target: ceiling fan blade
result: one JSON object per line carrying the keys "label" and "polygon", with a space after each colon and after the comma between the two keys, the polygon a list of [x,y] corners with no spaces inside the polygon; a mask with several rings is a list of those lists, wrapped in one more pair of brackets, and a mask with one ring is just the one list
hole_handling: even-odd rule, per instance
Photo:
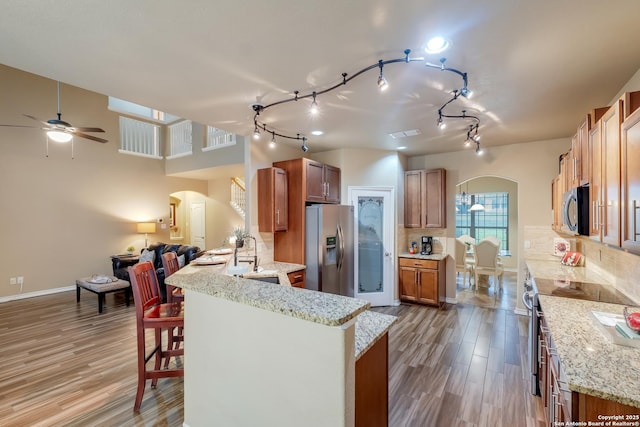
{"label": "ceiling fan blade", "polygon": [[72,128],[76,131],[85,132],[105,132],[103,129],[94,127],[74,127]]}
{"label": "ceiling fan blade", "polygon": [[12,127],[29,128],[40,128],[35,126],[18,125],[14,125],[0,124],[0,126],[5,127]]}
{"label": "ceiling fan blade", "polygon": [[45,121],[39,119],[33,116],[25,114],[23,114],[24,116],[36,121],[40,122],[41,123],[45,126],[50,127],[50,124]]}
{"label": "ceiling fan blade", "polygon": [[95,141],[103,143],[107,143],[109,141],[108,140],[100,138],[90,135],[75,131],[73,132],[67,132],[70,133],[76,136]]}

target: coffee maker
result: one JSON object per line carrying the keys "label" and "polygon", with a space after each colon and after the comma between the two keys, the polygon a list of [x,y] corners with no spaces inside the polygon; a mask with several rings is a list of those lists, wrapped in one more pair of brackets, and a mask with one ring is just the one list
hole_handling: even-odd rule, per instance
{"label": "coffee maker", "polygon": [[422,236],[421,245],[421,255],[430,255],[432,252],[432,246],[433,238],[430,236]]}

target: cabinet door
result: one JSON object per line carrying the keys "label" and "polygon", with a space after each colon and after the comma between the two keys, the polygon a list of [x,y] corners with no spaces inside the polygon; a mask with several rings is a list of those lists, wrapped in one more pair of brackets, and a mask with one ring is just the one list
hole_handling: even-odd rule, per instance
{"label": "cabinet door", "polygon": [[405,172],[404,216],[404,228],[421,228],[421,204],[422,174],[420,170]]}
{"label": "cabinet door", "polygon": [[258,227],[260,232],[265,232],[286,231],[288,222],[287,216],[288,210],[287,175],[285,170],[273,167],[261,169],[257,171],[258,187]]}
{"label": "cabinet door", "polygon": [[423,213],[424,217],[423,228],[446,228],[446,191],[445,187],[446,183],[446,173],[444,169],[429,170],[424,172],[425,176],[425,200]]}
{"label": "cabinet door", "polygon": [[622,126],[622,152],[621,161],[622,183],[622,205],[624,210],[622,217],[623,227],[622,246],[627,249],[640,253],[640,234],[638,226],[640,210],[640,110],[637,110],[625,120]]}
{"label": "cabinet door", "polygon": [[588,113],[585,119],[578,128],[578,148],[580,153],[579,170],[578,168],[579,185],[588,185],[590,177],[590,157],[589,144],[588,140],[591,123],[589,114]]}
{"label": "cabinet door", "polygon": [[313,202],[325,202],[324,170],[324,165],[321,163],[310,161],[305,161],[306,187],[306,201]]}
{"label": "cabinet door", "polygon": [[274,168],[274,217],[275,215],[274,227],[275,231],[286,231],[288,223],[288,197],[287,176],[286,171],[278,168]]}
{"label": "cabinet door", "polygon": [[554,229],[559,229],[561,226],[561,212],[562,194],[560,193],[559,182],[561,178],[557,177],[552,180],[551,186],[551,190],[552,198],[551,202],[553,214],[552,227]]}
{"label": "cabinet door", "polygon": [[602,210],[602,150],[600,128],[600,121],[598,121],[589,132],[589,146],[591,167],[590,168],[590,206],[589,210],[590,232],[590,236],[595,240],[601,240]]}
{"label": "cabinet door", "polygon": [[399,284],[400,298],[404,300],[417,301],[418,292],[417,287],[416,268],[404,267],[399,267]]}
{"label": "cabinet door", "polygon": [[621,211],[620,206],[620,129],[622,117],[622,101],[617,101],[605,114],[601,120],[601,128],[603,180],[602,187],[604,207],[603,209],[604,217],[604,226],[602,232],[602,241],[611,245],[620,246],[620,215]]}
{"label": "cabinet door", "polygon": [[569,153],[569,176],[568,180],[569,188],[573,188],[579,186],[579,180],[578,176],[580,157],[579,143],[578,138],[577,132],[572,138],[572,147]]}
{"label": "cabinet door", "polygon": [[438,271],[429,269],[417,269],[418,279],[418,293],[417,298],[420,303],[439,305],[438,296]]}
{"label": "cabinet door", "polygon": [[325,165],[324,174],[325,189],[326,201],[331,203],[335,203],[339,204],[341,200],[341,173],[340,169],[329,165]]}

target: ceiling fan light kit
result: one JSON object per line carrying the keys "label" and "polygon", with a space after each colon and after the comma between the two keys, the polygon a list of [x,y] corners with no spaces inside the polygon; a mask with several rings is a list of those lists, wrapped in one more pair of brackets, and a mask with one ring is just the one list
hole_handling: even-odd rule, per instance
{"label": "ceiling fan light kit", "polygon": [[[478,131],[480,122],[479,117],[467,114],[465,109],[459,114],[447,114],[444,109],[460,97],[471,98],[472,92],[468,87],[468,77],[467,73],[445,66],[446,58],[440,59],[440,64],[433,64],[420,57],[410,57],[411,49],[404,49],[404,57],[390,60],[381,60],[356,72],[350,76],[346,73],[342,73],[342,80],[338,83],[323,90],[316,90],[307,94],[302,94],[297,90],[293,91],[294,97],[281,100],[265,105],[257,103],[250,106],[254,112],[254,139],[260,139],[260,130],[271,135],[271,143],[275,144],[275,137],[302,141],[301,149],[305,152],[309,149],[307,145],[307,137],[300,133],[295,136],[283,132],[279,132],[264,122],[259,120],[261,113],[270,108],[290,102],[295,102],[307,98],[312,98],[310,110],[311,115],[317,113],[318,107],[317,98],[322,95],[345,85],[358,76],[373,69],[379,69],[379,74],[377,80],[377,85],[380,91],[386,90],[389,84],[383,73],[383,67],[388,64],[403,63],[407,64],[411,63],[424,62],[424,67],[453,73],[459,75],[462,79],[463,87],[452,91],[452,97],[437,110],[437,128],[445,129],[445,119],[458,119],[474,122],[468,126],[465,143],[465,147],[475,144],[477,155],[481,153]],[[439,52],[447,48],[449,44],[446,40],[442,39],[430,41],[429,46],[435,50],[442,48]]]}
{"label": "ceiling fan light kit", "polygon": [[[49,140],[59,143],[66,143],[71,142],[72,149],[71,157],[74,158],[73,151],[73,137],[76,136],[102,143],[107,143],[108,140],[87,134],[84,132],[105,132],[103,129],[95,127],[74,127],[69,123],[61,119],[62,114],[60,108],[60,82],[57,80],[57,118],[46,121],[41,120],[31,115],[23,114],[24,116],[40,123],[45,127],[41,128],[46,131],[46,157],[48,157],[48,144]],[[34,126],[12,125],[0,125],[6,127],[27,127],[38,128]]]}

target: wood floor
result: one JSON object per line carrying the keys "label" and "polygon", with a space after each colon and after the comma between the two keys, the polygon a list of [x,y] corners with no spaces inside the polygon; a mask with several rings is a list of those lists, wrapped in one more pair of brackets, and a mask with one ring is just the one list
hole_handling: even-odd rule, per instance
{"label": "wood floor", "polygon": [[[133,305],[126,307],[123,296],[108,294],[104,312],[98,315],[96,295],[83,292],[80,304],[75,303],[75,291],[0,304],[0,335],[2,367],[0,371],[0,426],[181,426],[183,419],[183,379],[161,379],[156,390],[147,386],[139,415],[132,412],[136,388],[135,314]],[[442,309],[405,305],[375,310],[400,316],[389,335],[390,406],[389,425],[393,427],[418,426],[543,426],[539,402],[528,394],[527,363],[527,320],[510,311],[458,303]]]}

